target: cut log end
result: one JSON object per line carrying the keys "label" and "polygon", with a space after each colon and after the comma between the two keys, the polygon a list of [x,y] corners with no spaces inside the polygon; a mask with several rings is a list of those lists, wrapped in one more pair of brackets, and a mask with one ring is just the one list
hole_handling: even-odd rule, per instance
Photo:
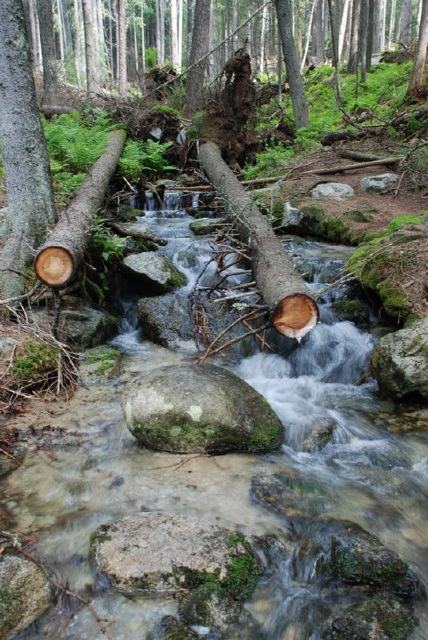
{"label": "cut log end", "polygon": [[315,327],[319,319],[319,313],[317,305],[310,297],[304,294],[295,294],[284,297],[277,306],[272,317],[272,322],[273,326],[278,332],[287,337],[297,339],[299,343],[303,337]]}
{"label": "cut log end", "polygon": [[35,271],[38,278],[47,285],[53,287],[60,287],[64,286],[72,279],[76,267],[73,255],[66,248],[55,246],[50,246],[41,250],[35,261]]}

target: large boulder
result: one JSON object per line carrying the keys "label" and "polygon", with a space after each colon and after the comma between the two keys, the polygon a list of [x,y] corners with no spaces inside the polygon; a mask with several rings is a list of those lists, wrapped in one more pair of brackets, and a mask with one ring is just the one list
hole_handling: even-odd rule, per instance
{"label": "large boulder", "polygon": [[101,572],[106,573],[117,589],[127,595],[137,595],[154,596],[181,593],[206,585],[237,600],[244,594],[248,598],[254,588],[262,571],[247,539],[242,535],[212,524],[184,516],[152,512],[145,512],[99,527],[91,536],[91,557]]}
{"label": "large boulder", "polygon": [[265,399],[248,384],[229,371],[213,365],[180,365],[164,367],[144,375],[130,385],[124,399],[124,410],[128,428],[141,444],[152,449],[173,452],[214,452],[243,451],[264,452],[279,448],[283,440],[283,429],[282,424]]}
{"label": "large boulder", "polygon": [[171,347],[176,346],[181,340],[191,340],[194,336],[193,326],[188,312],[187,305],[183,307],[183,300],[174,294],[167,294],[163,296],[145,298],[139,299],[137,306],[137,313],[139,322],[146,336],[152,341],[165,347]]}
{"label": "large boulder", "polygon": [[142,252],[144,253],[134,254],[126,257],[122,263],[124,270],[132,276],[147,288],[148,293],[155,295],[161,295],[181,286],[185,285],[186,281],[185,277],[166,257],[155,252]]}
{"label": "large boulder", "polygon": [[410,605],[402,602],[390,594],[382,592],[371,596],[369,600],[351,606],[346,609],[329,624],[323,631],[321,635],[322,640],[406,640],[410,635],[415,625],[415,619]]}
{"label": "large boulder", "polygon": [[49,583],[45,575],[33,562],[17,556],[9,555],[0,556],[0,640],[4,640],[14,637],[18,632],[22,631],[43,614],[50,605],[52,600],[52,595]]}
{"label": "large boulder", "polygon": [[428,369],[426,365],[428,356],[428,319],[425,318],[415,322],[410,326],[385,336],[378,342],[371,356],[371,369],[374,376],[377,380],[382,391],[398,399],[411,394],[418,394],[428,400]]}
{"label": "large boulder", "polygon": [[398,178],[397,174],[389,173],[379,175],[366,177],[360,180],[360,185],[362,190],[371,193],[384,193],[389,190],[392,186],[396,184]]}
{"label": "large boulder", "polygon": [[311,191],[311,196],[314,198],[334,198],[339,199],[352,197],[356,194],[353,189],[350,185],[344,183],[330,182],[317,184]]}

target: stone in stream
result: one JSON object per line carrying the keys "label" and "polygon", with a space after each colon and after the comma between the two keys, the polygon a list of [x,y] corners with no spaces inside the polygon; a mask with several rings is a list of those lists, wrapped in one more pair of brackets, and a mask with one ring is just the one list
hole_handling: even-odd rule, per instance
{"label": "stone in stream", "polygon": [[261,573],[261,569],[246,537],[222,527],[182,515],[167,514],[159,512],[145,512],[99,527],[91,536],[91,556],[100,571],[110,578],[117,590],[129,596],[143,595],[150,596],[181,594],[202,586],[209,587],[210,592],[217,592],[238,601],[248,598],[254,589]]}
{"label": "stone in stream", "polygon": [[351,186],[343,183],[328,182],[316,185],[311,191],[311,196],[314,198],[347,198],[352,197],[356,194]]}
{"label": "stone in stream", "polygon": [[33,562],[17,556],[3,554],[0,558],[0,640],[7,640],[26,628],[43,614],[50,605],[52,600],[52,594],[48,580],[41,570]]}
{"label": "stone in stream", "polygon": [[387,173],[379,175],[366,177],[360,180],[360,185],[362,190],[366,192],[373,193],[377,193],[381,194],[384,193],[397,182],[398,178],[396,174],[390,173]]}
{"label": "stone in stream", "polygon": [[150,294],[155,295],[161,295],[186,284],[186,278],[167,258],[155,252],[143,252],[143,253],[127,256],[122,263],[125,271],[138,280],[141,284],[145,286]]}
{"label": "stone in stream", "polygon": [[195,220],[190,223],[189,227],[192,232],[196,235],[209,235],[214,233],[223,228],[227,225],[227,220],[224,218],[201,218]]}
{"label": "stone in stream", "polygon": [[371,594],[370,599],[347,608],[329,624],[321,633],[321,640],[406,640],[410,635],[415,625],[415,620],[411,606],[399,600],[385,591],[377,594]]}
{"label": "stone in stream", "polygon": [[301,447],[302,451],[313,453],[322,449],[330,442],[334,435],[334,433],[337,427],[337,423],[331,419],[323,419],[313,424],[310,433],[305,438]]}
{"label": "stone in stream", "polygon": [[182,453],[197,452],[224,453],[230,451],[266,452],[279,448],[283,441],[283,426],[265,399],[247,383],[226,369],[211,365],[180,365],[164,367],[141,376],[128,387],[123,404],[127,426],[140,443],[149,448],[157,450]]}
{"label": "stone in stream", "polygon": [[424,318],[415,322],[408,327],[387,335],[380,339],[371,355],[371,368],[373,375],[377,380],[382,391],[398,399],[402,398],[411,394],[418,394],[428,400],[428,369],[427,365],[428,353],[428,319]]}
{"label": "stone in stream", "polygon": [[180,341],[185,341],[193,339],[194,335],[194,329],[187,308],[180,302],[180,298],[173,294],[167,294],[162,296],[138,299],[137,308],[137,313],[139,322],[145,335],[152,341],[165,347],[172,347],[177,346]]}

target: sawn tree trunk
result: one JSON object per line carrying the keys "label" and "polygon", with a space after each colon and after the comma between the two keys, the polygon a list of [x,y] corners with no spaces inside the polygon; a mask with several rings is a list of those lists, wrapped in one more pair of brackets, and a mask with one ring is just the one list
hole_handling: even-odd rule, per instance
{"label": "sawn tree trunk", "polygon": [[116,130],[111,132],[105,153],[95,163],[90,170],[85,180],[36,256],[34,265],[37,277],[47,285],[58,288],[66,285],[73,279],[82,260],[85,249],[90,237],[89,233],[93,223],[93,213],[102,203],[108,186],[122,152],[126,137],[125,130]]}
{"label": "sawn tree trunk", "polygon": [[258,287],[265,302],[272,311],[272,324],[278,332],[288,337],[300,339],[315,327],[319,318],[318,307],[301,277],[294,271],[290,258],[284,250],[280,241],[275,235],[271,227],[233,173],[222,159],[218,147],[209,141],[201,146],[199,157],[201,165],[214,187],[224,196],[227,210],[238,228],[241,239],[249,246],[253,263],[253,272]]}

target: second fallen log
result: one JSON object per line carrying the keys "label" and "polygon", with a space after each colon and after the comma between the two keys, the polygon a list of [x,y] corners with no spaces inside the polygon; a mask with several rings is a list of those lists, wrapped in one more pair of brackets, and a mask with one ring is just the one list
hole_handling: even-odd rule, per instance
{"label": "second fallen log", "polygon": [[249,247],[253,263],[254,278],[265,302],[272,311],[272,325],[281,334],[299,340],[316,326],[319,318],[319,311],[316,303],[300,275],[294,270],[290,258],[269,224],[250,197],[221,157],[219,149],[215,144],[208,142],[201,146],[199,157],[201,165],[214,187],[224,196],[226,209],[238,229],[241,238]]}
{"label": "second fallen log", "polygon": [[90,231],[93,225],[93,214],[102,203],[111,179],[115,171],[125,143],[126,135],[125,130],[115,130],[110,133],[105,152],[93,165],[84,181],[48,237],[36,255],[34,266],[36,274],[39,280],[52,287],[58,288],[67,285],[74,277],[81,262],[90,237]]}

